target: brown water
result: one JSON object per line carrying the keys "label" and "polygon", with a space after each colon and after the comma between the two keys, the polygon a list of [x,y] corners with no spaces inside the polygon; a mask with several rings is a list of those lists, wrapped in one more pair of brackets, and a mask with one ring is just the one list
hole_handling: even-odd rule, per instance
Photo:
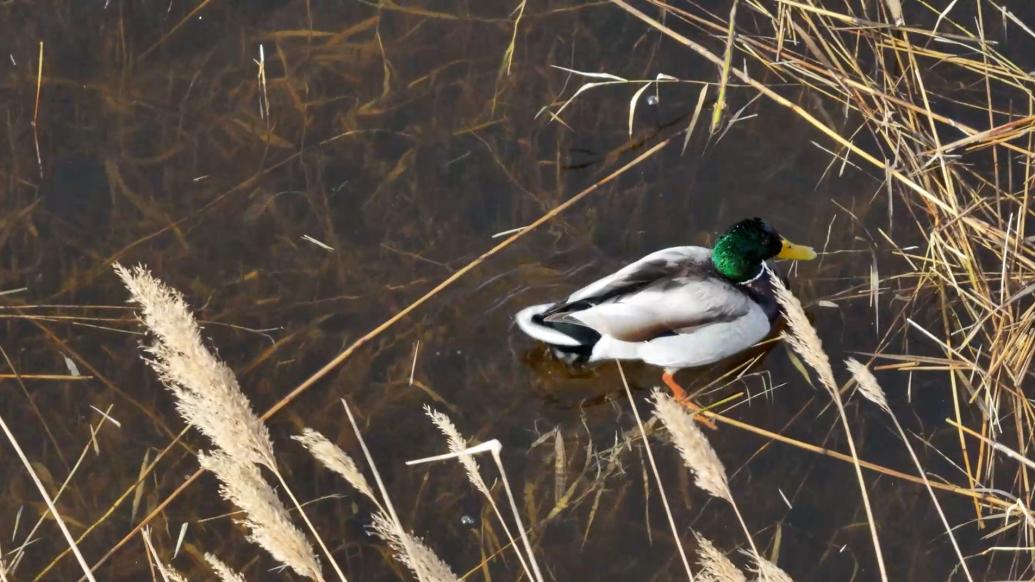
{"label": "brown water", "polygon": [[[109,2],[4,3],[0,10],[3,44],[0,269],[5,318],[1,346],[21,374],[65,374],[68,356],[90,380],[2,380],[0,409],[52,491],[58,488],[106,408],[122,426],[104,425],[59,505],[74,534],[94,523],[137,478],[143,458],[165,447],[183,426],[168,395],[138,356],[142,337],[110,264],[141,262],[187,296],[206,326],[206,337],[236,372],[257,410],[264,410],[352,342],[499,241],[492,235],[528,224],[659,140],[675,135],[672,145],[488,261],[367,345],[269,423],[289,481],[303,499],[352,580],[392,580],[402,573],[365,529],[372,508],[287,438],[309,425],[360,457],[339,400],[352,402],[401,518],[460,574],[476,568],[471,579],[513,580],[520,570],[509,551],[491,559],[503,534],[454,463],[407,468],[403,461],[444,451],[445,445],[421,410],[432,404],[475,440],[497,438],[545,571],[554,580],[675,580],[684,577],[640,443],[624,446],[610,467],[607,455],[585,459],[636,434],[614,365],[572,374],[514,328],[511,315],[525,305],[555,298],[650,251],[677,244],[708,244],[728,223],[761,214],[786,236],[829,251],[792,274],[793,287],[806,303],[835,364],[853,353],[874,351],[896,312],[892,281],[874,309],[866,293],[871,264],[883,276],[906,268],[886,253],[880,227],[904,246],[918,240],[908,212],[891,225],[881,177],[838,163],[810,142],[821,137],[786,111],[758,100],[717,143],[697,133],[683,154],[679,144],[700,85],[666,84],[641,95],[630,138],[626,113],[636,85],[602,87],[582,94],[555,123],[549,115],[585,81],[555,66],[646,80],[660,74],[713,82],[716,72],[607,3],[530,2],[518,29],[510,74],[500,73],[513,27],[513,3],[426,2],[418,9],[381,9],[359,2],[210,2],[191,16],[186,2]],[[848,465],[725,427],[709,436],[732,475],[732,490],[758,543],[798,580],[872,580],[878,577],[853,471]],[[802,440],[847,450],[835,416],[792,364],[784,346],[775,346],[741,383],[702,398],[703,402],[744,390],[756,397],[728,415]],[[185,492],[153,525],[160,554],[169,559],[183,523],[189,523],[175,567],[205,580],[199,554],[212,551],[253,579],[266,579],[275,562],[244,540],[208,475]],[[890,571],[896,580],[946,580],[956,561],[923,488],[867,474]],[[693,487],[673,448],[654,440],[662,477],[688,546],[692,527],[728,550],[746,545],[731,512]],[[959,459],[954,433],[942,422],[952,405],[940,375],[913,375],[907,402],[907,375],[893,372],[879,376],[907,427]],[[146,481],[135,520],[127,499],[81,543],[87,559],[96,560],[197,467],[194,457],[178,446]],[[20,544],[43,507],[16,457],[1,447],[0,549]],[[883,418],[853,404],[849,409],[862,458],[911,472],[909,460]],[[14,579],[30,579],[66,547],[50,522],[42,527]],[[143,579],[149,570],[138,537],[98,570],[99,579]],[[966,555],[983,549],[967,499],[941,496]],[[641,409],[659,371],[632,365],[627,370]],[[923,462],[932,473],[961,484],[961,473],[938,454],[923,449]],[[703,386],[729,366],[681,374],[685,386]],[[991,580],[1006,564],[975,556],[971,571]],[[66,556],[46,579],[74,579],[78,567]],[[815,113],[841,128],[844,112],[806,101]],[[43,79],[33,135],[39,41],[44,47]],[[734,86],[730,107],[745,107],[752,93]],[[262,46],[267,86],[256,76]],[[208,445],[193,433],[185,441],[194,450]],[[916,321],[937,322],[936,312],[918,312]],[[934,353],[916,337],[911,353]],[[566,451],[558,472],[557,441]],[[573,493],[559,504],[556,489]]]}

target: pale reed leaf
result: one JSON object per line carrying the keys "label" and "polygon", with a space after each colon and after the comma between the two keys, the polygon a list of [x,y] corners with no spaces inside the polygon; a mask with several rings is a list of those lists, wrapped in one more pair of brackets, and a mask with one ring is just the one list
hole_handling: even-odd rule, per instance
{"label": "pale reed leaf", "polygon": [[705,537],[696,532],[694,533],[698,543],[698,563],[702,567],[696,579],[699,582],[747,582],[745,575],[720,551]]}
{"label": "pale reed leaf", "polygon": [[240,574],[232,569],[226,564],[217,558],[214,554],[207,553],[203,556],[210,566],[217,575],[221,582],[246,582],[244,577]]}
{"label": "pale reed leaf", "polygon": [[733,499],[729,488],[724,466],[705,436],[695,423],[690,413],[669,395],[656,390],[653,395],[655,413],[672,437],[673,443],[680,453],[686,466],[694,475],[696,485],[713,496],[720,498],[732,503]]}
{"label": "pale reed leaf", "polygon": [[182,294],[161,282],[142,266],[127,269],[116,263],[115,270],[131,294],[133,301],[140,305],[142,321],[155,337],[155,343],[145,350],[151,357],[146,359],[162,382],[176,397],[178,410],[185,420],[196,427],[218,447],[240,460],[247,460],[275,469],[272,443],[265,425],[255,414],[231,370],[204,346],[197,323]]}
{"label": "pale reed leaf", "polygon": [[249,530],[248,539],[266,550],[279,562],[289,567],[300,575],[315,580],[322,580],[319,563],[312,548],[301,531],[292,523],[288,511],[253,463],[236,459],[226,452],[218,451],[211,453],[199,453],[198,457],[202,466],[216,475],[221,484],[220,493],[225,499],[244,511],[245,518],[237,522]]}
{"label": "pale reed leaf", "polygon": [[186,578],[174,568],[163,562],[158,555],[151,538],[150,527],[144,527],[141,531],[141,536],[145,542],[145,546],[153,561],[163,582],[187,582]]}
{"label": "pale reed leaf", "polygon": [[300,443],[312,454],[314,458],[328,469],[340,475],[354,488],[379,506],[381,506],[367,480],[351,457],[340,448],[318,432],[305,427],[303,434],[291,437]]}
{"label": "pale reed leaf", "polygon": [[459,582],[459,579],[445,562],[440,559],[421,539],[397,527],[395,522],[382,512],[374,512],[372,526],[375,533],[388,544],[397,560],[411,570],[418,579],[430,582]]}

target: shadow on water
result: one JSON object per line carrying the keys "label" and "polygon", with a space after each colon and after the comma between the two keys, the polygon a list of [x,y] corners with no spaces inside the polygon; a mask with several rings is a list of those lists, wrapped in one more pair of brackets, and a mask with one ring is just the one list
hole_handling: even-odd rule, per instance
{"label": "shadow on water", "polygon": [[[0,238],[4,325],[2,345],[21,374],[64,374],[68,357],[88,379],[3,381],[0,406],[53,492],[87,444],[100,408],[121,423],[101,429],[60,506],[76,534],[98,520],[182,427],[170,398],[137,355],[142,337],[109,264],[141,262],[186,295],[204,323],[207,340],[235,370],[257,410],[264,410],[350,343],[493,245],[497,233],[526,225],[648,146],[685,128],[701,85],[664,83],[642,95],[628,134],[629,86],[602,87],[583,93],[555,122],[550,115],[584,80],[553,65],[647,80],[660,73],[711,83],[716,72],[606,3],[530,2],[518,29],[509,75],[503,63],[513,28],[512,4],[428,1],[419,9],[351,2],[242,2],[162,3],[106,2],[3,3],[0,19],[4,39]],[[730,105],[745,115],[716,143],[697,133],[684,153],[674,144],[492,259],[365,347],[269,423],[288,475],[353,580],[395,580],[400,571],[365,529],[371,509],[287,438],[308,425],[355,454],[359,452],[337,399],[353,402],[401,517],[459,573],[474,567],[473,579],[508,579],[518,570],[511,554],[489,559],[500,547],[491,514],[454,464],[406,467],[403,461],[442,452],[445,445],[421,410],[426,403],[448,414],[467,436],[504,442],[504,461],[535,530],[539,560],[556,580],[674,580],[683,577],[614,365],[572,372],[516,331],[511,315],[525,305],[556,298],[652,250],[678,244],[710,244],[717,232],[741,218],[762,214],[786,236],[829,251],[820,261],[794,269],[791,279],[834,358],[876,349],[889,296],[872,308],[865,293],[871,263],[890,266],[896,259],[873,252],[872,231],[889,228],[908,245],[912,232],[889,223],[881,176],[839,163],[811,143],[818,133],[734,85]],[[873,580],[872,552],[851,467],[726,427],[711,436],[758,542],[799,580]],[[753,397],[728,414],[789,436],[844,451],[833,415],[779,345],[773,345],[743,380],[701,397],[707,403],[741,390]],[[175,566],[202,579],[201,554],[209,550],[258,580],[275,564],[232,525],[208,475],[182,495],[154,525],[161,554],[170,557],[183,523],[189,523]],[[890,569],[908,580],[945,580],[955,561],[922,488],[869,475]],[[120,504],[81,545],[87,557],[98,558],[197,466],[191,451],[208,445],[191,434],[143,484],[137,509]],[[680,526],[703,532],[727,550],[743,543],[732,514],[694,488],[673,449],[654,448]],[[43,507],[16,460],[4,453],[0,539],[21,538]],[[909,462],[882,420],[850,405],[864,459],[905,468]],[[928,380],[916,376],[908,427],[950,448],[953,434],[940,428],[950,402],[923,398]],[[141,579],[149,570],[136,540],[97,572],[102,579]],[[48,523],[16,574],[29,579],[66,546]],[[634,365],[627,369],[640,405],[658,380],[658,370]],[[730,366],[681,374],[685,385],[711,386]],[[905,403],[906,376],[888,376],[884,384],[895,404]],[[945,498],[954,524],[974,515],[965,499]],[[933,474],[959,475],[938,453],[923,452]],[[43,41],[44,71],[34,136],[37,54]],[[66,558],[47,577],[72,580],[76,565]],[[958,534],[967,551],[980,533],[967,527]],[[843,111],[817,111],[840,127]],[[257,77],[261,53],[266,83]]]}

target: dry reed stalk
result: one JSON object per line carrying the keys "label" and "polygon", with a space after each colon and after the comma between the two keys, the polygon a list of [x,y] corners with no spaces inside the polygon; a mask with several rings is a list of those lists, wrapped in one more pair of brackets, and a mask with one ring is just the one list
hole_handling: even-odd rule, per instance
{"label": "dry reed stalk", "polygon": [[953,530],[944,513],[922,466],[902,427],[888,404],[884,391],[868,368],[856,360],[851,358],[846,361],[846,366],[858,384],[860,394],[884,411],[892,421],[900,437],[916,467],[918,474],[922,478],[941,521],[956,553],[960,565],[968,581],[974,582],[968,568],[963,554],[954,535]]}
{"label": "dry reed stalk", "polygon": [[729,14],[727,35],[720,72],[720,79],[718,87],[716,102],[713,109],[709,130],[712,136],[716,135],[719,129],[727,103],[726,95],[734,46],[734,41],[736,33],[735,26],[736,14],[739,0],[733,0]]}
{"label": "dry reed stalk", "polygon": [[[84,445],[79,456],[53,497],[55,503],[60,499],[86,458],[91,448],[96,442],[95,438],[105,423],[110,420],[109,414],[113,405],[109,405],[102,415],[96,426],[90,425],[90,437]],[[24,537],[24,541],[13,551],[13,556],[7,566],[12,577],[25,555],[25,550],[34,539],[36,533],[49,516],[49,510],[42,514]]]}
{"label": "dry reed stalk", "polygon": [[141,533],[149,558],[153,563],[159,574],[164,582],[187,582],[186,576],[184,576],[174,568],[163,562],[158,555],[156,550],[153,545],[150,533],[150,528],[143,528]]}
{"label": "dry reed stalk", "polygon": [[5,562],[3,558],[3,552],[0,548],[0,582],[8,582],[7,571],[7,567]]}
{"label": "dry reed stalk", "polygon": [[279,470],[277,466],[268,430],[262,420],[255,415],[232,370],[210,352],[203,344],[199,327],[182,294],[155,278],[143,265],[128,269],[117,263],[113,267],[141,309],[142,321],[155,336],[156,342],[144,350],[152,356],[147,361],[177,400],[176,406],[182,417],[210,439],[215,446],[237,462],[266,467],[273,473],[295,506],[340,580],[346,582],[346,577]]}
{"label": "dry reed stalk", "polygon": [[698,544],[698,562],[701,567],[698,578],[699,582],[747,582],[745,575],[720,551],[705,537],[695,532],[695,537]]}
{"label": "dry reed stalk", "polygon": [[759,554],[750,531],[746,524],[730,490],[725,469],[717,454],[686,408],[671,396],[656,389],[652,396],[656,415],[669,433],[687,468],[693,473],[696,485],[714,497],[721,499],[729,503],[733,510],[754,554]]}
{"label": "dry reed stalk", "polygon": [[627,398],[629,404],[633,412],[647,456],[662,502],[671,531],[686,573],[690,582],[695,581],[688,558],[682,544],[681,538],[672,513],[650,445],[646,435],[644,425],[637,409],[620,361],[616,360]]}
{"label": "dry reed stalk", "polygon": [[828,357],[823,349],[821,341],[805,314],[800,302],[783,284],[779,277],[770,271],[769,276],[779,302],[783,308],[785,317],[788,323],[790,334],[785,332],[782,336],[801,357],[816,373],[837,408],[850,450],[871,535],[872,541],[882,581],[887,582],[888,578],[876,525],[852,434],[839,390]]}
{"label": "dry reed stalk", "polygon": [[243,510],[245,518],[236,522],[248,529],[248,539],[266,550],[280,563],[291,568],[298,574],[313,580],[323,580],[318,560],[304,535],[292,522],[286,508],[260,473],[259,468],[253,463],[236,459],[224,451],[218,450],[212,453],[199,453],[198,458],[202,467],[216,475],[220,482],[220,493],[223,498]]}
{"label": "dry reed stalk", "polygon": [[212,553],[206,553],[204,557],[221,582],[246,582],[243,576],[231,568]]}
{"label": "dry reed stalk", "polygon": [[424,458],[406,461],[407,466],[442,460],[471,456],[485,452],[490,452],[501,476],[513,516],[517,525],[522,544],[527,554],[531,567],[533,578],[536,582],[543,582],[544,580],[537,562],[513,494],[500,454],[502,447],[501,443],[496,439],[491,439],[482,443],[462,450]]}
{"label": "dry reed stalk", "polygon": [[380,511],[374,515],[376,533],[391,546],[397,559],[411,570],[420,582],[457,579],[447,565],[429,548],[406,531],[392,503],[382,479],[353,414],[346,401],[341,399],[342,404],[372,473],[381,497],[381,505],[388,511]]}
{"label": "dry reed stalk", "polygon": [[388,544],[397,560],[409,568],[419,579],[436,582],[458,580],[449,567],[429,548],[420,539],[406,531],[391,518],[384,505],[375,495],[368,482],[350,456],[315,430],[305,428],[302,435],[291,437],[306,447],[318,462],[342,477],[358,491],[369,499],[379,508],[373,515],[373,531]]}
{"label": "dry reed stalk", "polygon": [[446,438],[450,452],[458,454],[457,459],[464,468],[470,482],[488,501],[504,531],[523,569],[530,580],[536,580],[513,535],[491,493],[489,488],[480,475],[479,467],[472,455],[459,453],[469,448],[467,442],[448,416],[433,409],[429,406],[425,406],[425,412]]}
{"label": "dry reed stalk", "polygon": [[22,449],[15,436],[8,426],[5,420],[0,415],[0,430],[2,430],[37,489],[67,542],[70,549],[74,554],[87,580],[93,582],[94,578],[91,570],[80,551],[76,542],[67,527],[64,520],[58,512],[51,497]]}

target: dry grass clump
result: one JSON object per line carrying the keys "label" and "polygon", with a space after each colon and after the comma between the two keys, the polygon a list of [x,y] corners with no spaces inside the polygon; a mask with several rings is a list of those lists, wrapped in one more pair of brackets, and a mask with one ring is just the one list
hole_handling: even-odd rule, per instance
{"label": "dry grass clump", "polygon": [[244,511],[244,518],[237,522],[248,530],[248,539],[265,549],[278,561],[288,566],[298,574],[314,580],[322,580],[319,563],[312,548],[301,531],[293,524],[286,508],[263,477],[255,464],[239,461],[224,451],[219,451],[212,453],[199,453],[198,458],[202,467],[216,475],[221,484],[220,493],[224,498]]}
{"label": "dry grass clump", "polygon": [[243,576],[231,568],[212,553],[206,553],[204,557],[221,582],[246,582]]}
{"label": "dry grass clump", "polygon": [[419,581],[442,582],[458,581],[457,577],[445,562],[419,538],[405,529],[392,503],[377,467],[356,422],[351,409],[343,398],[342,403],[369,466],[374,476],[380,498],[376,495],[354,461],[350,456],[319,433],[310,429],[305,429],[303,435],[293,437],[307,448],[317,461],[342,477],[377,506],[378,510],[373,513],[372,531],[387,543],[396,559],[410,570]]}
{"label": "dry grass clump", "polygon": [[[371,526],[373,532],[387,543],[397,561],[406,566],[418,579],[433,582],[446,582],[459,580],[448,565],[418,537],[404,529],[394,516],[394,508],[389,512],[387,506],[390,502],[379,499],[353,459],[339,447],[332,443],[319,432],[306,428],[301,435],[292,437],[303,445],[320,464],[342,477],[354,488],[375,504],[379,509],[372,514],[373,522]],[[376,475],[377,468],[371,462],[371,467]]]}
{"label": "dry grass clump", "polygon": [[[960,467],[972,496],[976,530],[987,528],[985,517],[1016,500],[1016,516],[984,539],[989,545],[982,558],[1004,566],[1002,578],[1028,578],[1035,566],[1030,548],[1035,537],[1035,491],[1026,475],[1015,467],[1003,467],[992,451],[1008,440],[1023,458],[1032,457],[1035,418],[1027,389],[1035,359],[1035,285],[1035,247],[1032,243],[1031,190],[1035,173],[1035,90],[1029,64],[1015,54],[1030,54],[1033,25],[1009,3],[983,1],[903,4],[899,1],[827,4],[811,2],[743,3],[739,21],[700,2],[610,0],[619,8],[718,69],[720,86],[729,75],[728,99],[761,97],[821,134],[813,144],[831,157],[825,176],[855,168],[874,177],[875,197],[848,212],[874,257],[868,269],[851,273],[865,282],[842,291],[841,298],[868,297],[880,343],[874,357],[912,382],[923,375],[940,375],[942,393],[922,396],[950,401],[958,446],[938,451]],[[825,386],[834,384],[825,356],[805,350]],[[990,505],[979,502],[988,491],[1002,491]],[[727,66],[732,44],[734,67]],[[878,259],[886,276],[878,277]]]}
{"label": "dry grass clump", "polygon": [[706,538],[699,533],[695,532],[695,537],[698,544],[698,562],[701,568],[697,579],[701,582],[747,582],[746,577],[733,563]]}
{"label": "dry grass clump", "polygon": [[674,400],[671,396],[656,390],[652,396],[656,415],[670,434],[674,445],[680,453],[686,467],[693,473],[696,485],[711,495],[731,503],[733,499],[728,483],[724,466],[702,431],[696,426],[686,408]]}
{"label": "dry grass clump", "polygon": [[[116,264],[116,270],[142,309],[142,319],[156,337],[155,344],[146,349],[151,356],[148,361],[177,399],[177,407],[184,418],[211,439],[217,450],[197,455],[201,466],[216,475],[220,482],[220,493],[228,501],[241,508],[245,517],[237,522],[248,530],[247,537],[301,576],[322,581],[319,561],[302,532],[295,527],[286,508],[262,475],[260,467],[267,467],[278,479],[342,581],[346,579],[277,467],[271,440],[264,424],[253,412],[232,371],[203,346],[199,329],[181,294],[163,284],[142,267],[130,270]],[[425,544],[402,527],[347,405],[347,412],[374,473],[381,495],[379,500],[351,457],[320,434],[310,429],[295,437],[321,464],[345,478],[361,493],[377,504],[379,511],[375,513],[373,530],[387,542],[398,559],[413,571],[419,581],[456,581],[456,576]]]}

